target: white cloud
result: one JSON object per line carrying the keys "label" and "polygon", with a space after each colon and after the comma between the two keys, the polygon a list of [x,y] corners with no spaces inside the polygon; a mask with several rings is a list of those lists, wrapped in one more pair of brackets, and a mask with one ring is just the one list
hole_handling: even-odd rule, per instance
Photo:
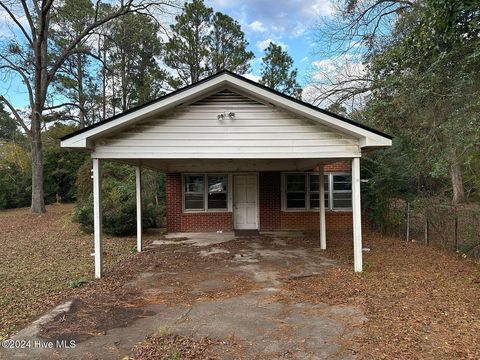
{"label": "white cloud", "polygon": [[257,21],[251,22],[248,26],[249,29],[255,32],[265,32],[266,30],[266,29],[262,23],[263,22]]}
{"label": "white cloud", "polygon": [[263,32],[268,32],[282,37],[295,38],[300,36],[322,16],[329,16],[334,12],[334,7],[331,0],[291,0],[287,1],[269,0],[210,0],[208,4],[220,11],[228,13],[231,16],[240,21],[245,28],[254,32],[261,32],[253,29],[259,29]]}
{"label": "white cloud", "polygon": [[242,75],[246,78],[256,82],[260,82],[259,81],[261,78],[261,76],[256,75],[252,73],[250,73]]}
{"label": "white cloud", "polygon": [[333,73],[336,69],[336,63],[334,59],[330,58],[328,59],[318,60],[311,63],[315,76],[316,77],[320,76],[320,77],[324,76],[321,74],[329,74]]}
{"label": "white cloud", "polygon": [[[10,16],[4,9],[0,9],[0,38],[14,38],[17,34],[23,36],[20,31],[19,27]],[[13,6],[9,6],[10,9],[15,16],[18,22],[26,29],[28,29],[28,22],[25,16],[21,16],[22,10]]]}
{"label": "white cloud", "polygon": [[271,38],[268,38],[261,41],[257,42],[256,46],[260,51],[264,51],[269,45],[271,43],[273,43],[281,46],[283,50],[286,50],[288,47],[288,45],[280,41],[275,40]]}

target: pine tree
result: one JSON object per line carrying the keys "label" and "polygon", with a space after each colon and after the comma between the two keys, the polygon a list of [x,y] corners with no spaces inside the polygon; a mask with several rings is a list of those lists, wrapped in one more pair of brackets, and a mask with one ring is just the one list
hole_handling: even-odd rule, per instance
{"label": "pine tree", "polygon": [[161,42],[158,34],[159,26],[147,15],[131,13],[115,20],[108,30],[106,44],[109,66],[114,78],[114,105],[124,111],[133,106],[138,105],[164,94],[165,82],[168,76],[165,70],[161,69],[157,60],[161,53]]}
{"label": "pine tree", "polygon": [[245,38],[245,34],[242,32],[240,24],[227,15],[217,12],[211,20],[213,29],[209,36],[209,42],[210,52],[208,59],[207,71],[210,76],[222,70],[229,70],[238,74],[244,74],[251,68],[249,63],[254,57],[253,52],[247,50],[248,43]]}
{"label": "pine tree", "polygon": [[176,71],[179,79],[179,85],[188,85],[196,82],[203,78],[223,70],[229,70],[237,73],[243,74],[249,70],[249,62],[255,55],[246,49],[248,44],[239,24],[229,16],[218,12],[214,14],[213,9],[204,5],[203,0],[195,0],[190,3],[185,3],[183,12],[175,18],[176,22],[171,27],[173,35],[164,47],[164,60],[165,64]]}
{"label": "pine tree", "polygon": [[296,98],[301,99],[302,90],[296,79],[298,72],[296,68],[292,70],[293,60],[287,52],[283,50],[281,46],[270,42],[269,46],[265,50],[265,54],[262,59],[263,63],[262,66],[260,83],[285,94]]}

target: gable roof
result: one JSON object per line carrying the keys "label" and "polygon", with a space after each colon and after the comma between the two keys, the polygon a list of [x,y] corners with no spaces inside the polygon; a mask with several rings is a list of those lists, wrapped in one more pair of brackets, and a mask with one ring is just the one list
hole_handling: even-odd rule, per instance
{"label": "gable roof", "polygon": [[391,145],[392,136],[347,118],[289,96],[229,71],[225,70],[201,80],[195,83],[143,104],[132,108],[98,123],[76,131],[61,138],[61,147],[88,148],[90,139],[96,139],[160,112],[165,111],[196,98],[200,98],[217,89],[229,87],[246,93],[253,97],[257,97],[264,101],[301,115],[359,138],[363,138],[362,147],[383,147]]}

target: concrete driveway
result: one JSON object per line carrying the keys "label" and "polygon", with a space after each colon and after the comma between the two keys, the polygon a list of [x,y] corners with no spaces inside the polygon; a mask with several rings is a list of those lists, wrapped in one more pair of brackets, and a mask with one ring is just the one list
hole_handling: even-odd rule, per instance
{"label": "concrete driveway", "polygon": [[[113,312],[98,324],[95,331],[72,332],[72,325],[88,328],[88,321],[104,319],[98,309],[101,300],[91,300],[97,305],[97,313],[86,311],[88,299],[71,301],[16,335],[15,340],[33,339],[37,341],[76,340],[75,349],[27,349],[4,352],[1,356],[18,359],[29,358],[108,359],[121,359],[131,354],[133,346],[153,333],[166,332],[196,338],[207,336],[222,340],[225,344],[236,343],[235,347],[219,346],[216,352],[219,358],[232,358],[346,359],[355,357],[343,344],[359,333],[365,318],[358,308],[345,305],[312,304],[299,302],[279,301],[277,296],[282,293],[282,285],[289,281],[309,276],[321,276],[327,267],[336,266],[335,262],[324,257],[314,242],[305,241],[302,233],[273,233],[250,237],[235,237],[232,233],[214,234],[171,234],[152,243],[145,253],[135,255],[149,258],[144,267],[131,271],[135,274],[120,285],[123,296],[121,310]],[[49,331],[49,322],[54,323],[56,331]],[[125,301],[129,294],[133,294],[130,301]],[[87,316],[79,317],[81,311]]]}

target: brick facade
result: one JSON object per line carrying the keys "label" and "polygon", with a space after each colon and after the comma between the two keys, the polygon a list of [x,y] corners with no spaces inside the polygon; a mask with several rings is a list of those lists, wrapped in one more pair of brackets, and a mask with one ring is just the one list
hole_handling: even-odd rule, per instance
{"label": "brick facade", "polygon": [[[286,212],[281,210],[281,172],[259,172],[259,207],[260,231],[293,230],[319,230],[319,213],[314,211],[306,211]],[[181,173],[167,173],[166,179],[167,223],[167,231],[175,232],[215,231],[219,230],[228,231],[233,230],[233,212],[214,212],[186,213],[182,212],[182,188]],[[352,213],[348,211],[340,211],[326,212],[326,224],[327,232],[339,232],[352,233]],[[325,172],[342,171],[350,171],[350,162],[339,162],[324,166]]]}
{"label": "brick facade", "polygon": [[167,232],[206,232],[222,230],[227,231],[233,230],[233,216],[232,212],[215,212],[193,213],[186,213],[182,212],[182,187],[181,174],[177,173],[166,173],[166,199],[167,207],[166,211],[167,221]]}

